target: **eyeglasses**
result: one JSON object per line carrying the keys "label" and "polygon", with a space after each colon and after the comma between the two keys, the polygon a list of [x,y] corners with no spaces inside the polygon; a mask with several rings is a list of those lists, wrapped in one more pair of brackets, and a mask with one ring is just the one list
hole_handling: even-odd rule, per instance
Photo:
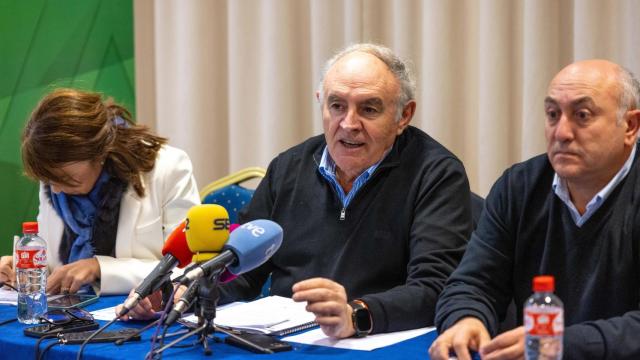
{"label": "eyeglasses", "polygon": [[70,308],[66,309],[55,309],[47,312],[45,316],[40,317],[41,322],[46,322],[53,325],[63,325],[71,322],[80,321],[93,321],[94,319],[91,313],[83,309],[79,308]]}

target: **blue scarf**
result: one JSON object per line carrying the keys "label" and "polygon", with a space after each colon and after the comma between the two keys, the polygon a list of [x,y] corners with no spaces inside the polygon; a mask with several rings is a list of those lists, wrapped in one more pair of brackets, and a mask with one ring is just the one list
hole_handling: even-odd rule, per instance
{"label": "blue scarf", "polygon": [[54,208],[63,221],[77,236],[72,245],[67,263],[71,263],[79,260],[93,257],[95,253],[95,249],[91,240],[94,220],[98,208],[102,199],[100,195],[100,191],[103,185],[108,181],[110,177],[107,172],[103,170],[90,193],[83,195],[69,195],[61,192],[57,193],[51,192],[51,199]]}

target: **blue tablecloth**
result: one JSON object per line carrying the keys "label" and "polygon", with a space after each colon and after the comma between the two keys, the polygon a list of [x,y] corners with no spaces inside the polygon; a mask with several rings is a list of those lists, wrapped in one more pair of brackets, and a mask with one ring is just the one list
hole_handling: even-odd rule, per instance
{"label": "blue tablecloth", "polygon": [[[209,342],[214,353],[209,357],[204,356],[201,345],[191,347],[170,349],[163,354],[163,359],[183,359],[202,358],[235,359],[266,356],[270,359],[297,359],[303,357],[318,359],[326,358],[337,359],[401,359],[406,360],[415,359],[428,360],[427,349],[436,336],[435,331],[388,347],[370,351],[348,350],[298,344],[292,344],[295,350],[271,355],[254,354],[245,350],[222,343]],[[109,343],[100,343],[88,344],[83,353],[83,359],[142,359],[150,348],[150,339],[153,333],[152,329],[143,333],[142,341],[126,343],[120,346]],[[23,329],[27,326],[14,322],[0,326],[0,358],[25,360],[34,358],[36,339],[23,335]],[[80,345],[55,345],[46,355],[45,359],[75,359]],[[89,311],[105,308],[121,303],[125,297],[105,297],[87,307]],[[14,317],[16,313],[16,307],[2,305],[0,309],[0,321]],[[107,330],[114,330],[126,327],[142,327],[146,323],[138,322],[116,323]],[[40,345],[41,350],[49,342],[55,340],[46,340]]]}

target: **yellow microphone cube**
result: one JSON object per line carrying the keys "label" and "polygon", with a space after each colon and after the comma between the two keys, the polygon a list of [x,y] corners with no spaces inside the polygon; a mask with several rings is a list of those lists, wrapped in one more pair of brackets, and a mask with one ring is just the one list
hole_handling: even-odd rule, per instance
{"label": "yellow microphone cube", "polygon": [[192,207],[188,212],[185,222],[185,229],[187,244],[192,253],[219,253],[227,241],[229,236],[229,218],[227,210],[223,206],[212,204],[204,204]]}
{"label": "yellow microphone cube", "polygon": [[193,254],[192,258],[192,262],[195,263],[202,263],[207,261],[219,255],[219,253],[217,252],[201,252]]}

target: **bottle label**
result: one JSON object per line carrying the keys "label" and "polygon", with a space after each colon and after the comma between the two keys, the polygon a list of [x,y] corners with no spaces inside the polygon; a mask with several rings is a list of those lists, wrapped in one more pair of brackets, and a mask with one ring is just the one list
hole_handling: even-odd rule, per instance
{"label": "bottle label", "polygon": [[548,307],[544,308],[538,307],[527,307],[525,310],[525,331],[528,335],[541,336],[554,336],[561,335],[564,329],[563,310],[557,307]]}
{"label": "bottle label", "polygon": [[39,247],[24,247],[16,249],[15,256],[15,268],[26,269],[41,268],[46,267],[47,263],[46,249]]}

